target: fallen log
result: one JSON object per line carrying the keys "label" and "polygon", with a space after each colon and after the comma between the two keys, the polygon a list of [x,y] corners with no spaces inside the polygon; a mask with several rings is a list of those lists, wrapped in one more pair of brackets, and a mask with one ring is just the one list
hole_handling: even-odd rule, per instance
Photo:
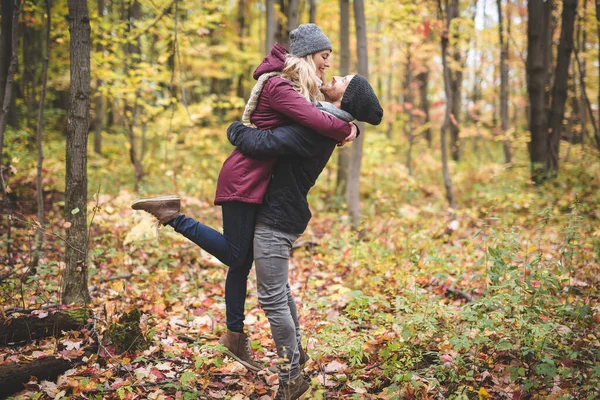
{"label": "fallen log", "polygon": [[51,381],[56,381],[57,377],[64,372],[72,367],[72,362],[64,359],[60,359],[52,357],[37,359],[29,363],[25,364],[12,363],[0,365],[0,399],[24,389],[24,383],[28,382],[32,376],[36,377],[38,381],[46,380]]}
{"label": "fallen log", "polygon": [[59,337],[62,331],[77,330],[86,324],[87,318],[92,315],[89,310],[83,309],[74,309],[76,310],[59,311],[42,318],[38,316],[26,316],[0,319],[0,346],[5,346],[9,344],[28,342],[41,338],[51,336]]}

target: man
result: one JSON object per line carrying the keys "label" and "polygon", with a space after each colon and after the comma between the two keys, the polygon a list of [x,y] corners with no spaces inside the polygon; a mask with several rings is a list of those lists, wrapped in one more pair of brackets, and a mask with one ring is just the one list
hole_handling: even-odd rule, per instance
{"label": "man", "polygon": [[[306,195],[326,165],[337,144],[334,140],[319,135],[304,126],[284,126],[271,131],[256,130],[235,121],[228,129],[228,138],[243,154],[256,158],[278,158],[266,193],[258,213],[254,239],[254,253],[259,303],[267,315],[280,360],[287,360],[279,364],[279,389],[276,399],[298,399],[310,392],[310,385],[301,377],[300,366],[307,358],[301,351],[299,326],[296,307],[288,281],[289,256],[293,243],[304,231],[311,217]],[[349,75],[344,77],[336,77],[321,89],[329,103],[321,103],[322,109],[336,115],[342,110],[351,114],[358,120],[377,125],[381,122],[383,111],[370,84],[361,75]]]}

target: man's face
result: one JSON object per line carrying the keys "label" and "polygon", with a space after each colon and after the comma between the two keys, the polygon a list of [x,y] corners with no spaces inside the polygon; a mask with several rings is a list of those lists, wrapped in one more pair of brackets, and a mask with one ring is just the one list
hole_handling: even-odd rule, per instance
{"label": "man's face", "polygon": [[343,77],[338,76],[334,76],[331,82],[323,84],[320,91],[324,94],[328,101],[333,102],[339,101],[341,100],[348,85],[354,76],[355,75],[347,75]]}

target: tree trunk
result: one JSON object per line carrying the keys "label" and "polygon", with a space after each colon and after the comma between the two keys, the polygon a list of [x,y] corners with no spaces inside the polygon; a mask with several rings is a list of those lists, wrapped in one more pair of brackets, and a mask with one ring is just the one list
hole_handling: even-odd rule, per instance
{"label": "tree trunk", "polygon": [[[2,108],[0,111],[0,172],[2,174],[4,137],[9,115],[9,110],[12,100],[14,77],[17,68],[18,46],[18,22],[20,10],[17,6],[12,8],[12,20],[10,24],[3,21],[3,31],[4,25],[11,26],[11,32],[9,36],[11,40],[9,44],[3,43],[4,48],[10,49],[10,57],[1,61],[0,64],[4,64],[6,61],[10,61],[6,70],[5,80],[1,82],[2,86]],[[3,1],[3,8],[6,3],[11,1]],[[6,33],[2,32],[3,39]],[[4,55],[9,51],[5,51]]]}
{"label": "tree trunk", "polygon": [[0,394],[8,396],[24,389],[23,385],[29,381],[31,376],[35,376],[40,383],[42,380],[55,381],[60,374],[73,367],[72,362],[61,358],[48,357],[39,359],[26,364],[9,363],[0,366]]}
{"label": "tree trunk", "polygon": [[299,5],[299,0],[288,0],[287,15],[287,27],[286,36],[290,37],[289,36],[289,32],[294,29],[298,26],[299,17],[298,13]]}
{"label": "tree trunk", "polygon": [[416,76],[416,78],[419,83],[420,97],[420,108],[424,115],[424,123],[426,126],[424,133],[429,148],[433,147],[432,146],[432,133],[430,125],[429,105],[428,94],[429,69],[427,69]]}
{"label": "tree trunk", "polygon": [[[349,74],[350,64],[350,47],[349,43],[350,33],[350,22],[349,18],[350,12],[350,0],[340,0],[340,75],[345,76]],[[351,146],[345,146],[338,149],[338,163],[336,185],[336,194],[339,195],[345,196],[347,191],[349,164],[351,150]]]}
{"label": "tree trunk", "polygon": [[409,175],[413,176],[412,165],[412,152],[414,139],[413,130],[413,119],[414,103],[412,91],[412,85],[411,56],[410,44],[409,43],[407,53],[405,87],[406,92],[405,99],[405,110],[407,111],[408,115],[407,133],[408,139],[407,160],[406,161]]}
{"label": "tree trunk", "polygon": [[[578,42],[577,48],[580,49],[585,48],[587,41],[587,30],[585,26],[585,23],[587,19],[587,10],[588,2],[587,0],[583,0],[583,15],[579,20],[577,36]],[[587,114],[585,104],[585,96],[584,92],[585,88],[580,88],[579,92],[580,96],[578,101],[579,107],[579,117],[581,125],[581,131],[580,133],[582,146],[583,146],[587,132],[586,126],[587,124]],[[581,82],[585,82],[586,74],[586,60],[585,58],[581,60],[580,79]],[[575,96],[577,96],[576,92]]]}
{"label": "tree trunk", "polygon": [[[5,96],[5,90],[8,85],[8,80],[13,51],[13,32],[18,32],[18,18],[14,18],[15,11],[19,13],[19,8],[15,8],[16,1],[12,0],[2,0],[1,8],[2,14],[2,19],[0,39],[0,107],[2,107]],[[7,113],[7,124],[13,126],[17,127],[17,122],[15,104],[15,96],[11,95]],[[14,26],[13,21],[16,21],[17,26]]]}
{"label": "tree trunk", "polygon": [[275,42],[275,38],[277,22],[274,6],[275,6],[275,0],[266,0],[266,37],[265,41],[266,45],[265,54],[268,54]]}
{"label": "tree trunk", "polygon": [[548,151],[546,161],[546,172],[549,177],[555,177],[559,169],[559,147],[563,121],[565,104],[567,96],[567,89],[569,73],[569,67],[573,45],[574,22],[577,10],[577,0],[564,0],[562,14],[561,34],[557,52],[557,60],[552,91],[552,104],[549,113],[548,122],[549,120]]}
{"label": "tree trunk", "polygon": [[[595,5],[596,11],[597,29],[598,43],[600,43],[600,0],[596,0]],[[599,111],[598,116],[599,116],[598,121],[600,121],[600,84],[598,87],[598,96],[597,103]],[[598,63],[599,79],[600,82],[600,63]],[[598,59],[600,59],[600,45],[599,48],[599,52]],[[597,142],[599,149],[600,147],[600,141]]]}
{"label": "tree trunk", "polygon": [[86,222],[87,210],[87,140],[89,125],[90,91],[90,23],[86,0],[68,0],[70,40],[70,90],[69,114],[67,126],[66,163],[65,209],[65,220],[72,225],[67,229],[66,268],[63,281],[62,304],[87,304],[90,299],[87,283],[88,279],[87,263],[88,233]]}
{"label": "tree trunk", "polygon": [[[238,0],[238,31],[239,41],[238,48],[243,54],[244,50],[244,45],[243,40],[245,36],[245,25],[246,21],[245,17],[246,13],[245,8],[245,0]],[[243,99],[245,98],[244,79],[244,73],[243,71],[238,75],[237,84],[237,96]]]}
{"label": "tree trunk", "polygon": [[[458,43],[459,37],[456,33],[453,39],[453,47],[452,51],[456,70],[450,70],[450,75],[451,79],[450,83],[451,87],[451,91],[453,98],[451,104],[452,106],[451,111],[452,117],[450,126],[451,140],[451,149],[452,159],[456,161],[460,160],[460,129],[459,125],[461,108],[461,90],[463,77],[462,66],[463,62]],[[451,19],[459,17],[459,0],[452,0],[451,6],[447,9],[448,17]]]}
{"label": "tree trunk", "polygon": [[[360,173],[362,158],[364,137],[365,137],[365,123],[358,123],[361,133],[352,144],[348,178],[347,201],[352,227],[356,230],[360,223],[361,216],[360,207]],[[363,0],[353,0],[356,31],[357,43],[358,73],[368,80],[369,77],[366,27],[364,3]]]}
{"label": "tree trunk", "polygon": [[[443,175],[444,184],[446,191],[446,196],[451,212],[450,218],[453,222],[456,218],[455,210],[456,206],[455,199],[453,194],[452,183],[448,166],[448,149],[446,135],[447,128],[452,125],[451,116],[453,108],[453,101],[455,97],[452,92],[452,83],[451,72],[448,65],[449,29],[454,14],[453,9],[448,9],[448,0],[446,0],[446,28],[442,36],[441,42],[443,74],[446,102],[446,106],[444,120],[440,131]],[[456,0],[451,1],[456,2]]]}
{"label": "tree trunk", "polygon": [[312,23],[316,23],[316,19],[317,5],[316,0],[308,0],[310,1],[309,18],[309,22]]}
{"label": "tree trunk", "polygon": [[[16,6],[16,1],[12,11],[11,31],[10,38],[11,38],[10,45],[11,53],[9,67],[8,66],[6,77],[2,100],[2,107],[0,110],[0,184],[3,195],[3,199],[6,205],[6,212],[9,217],[11,213],[11,205],[8,197],[6,181],[4,178],[3,153],[5,131],[9,117],[9,109],[11,105],[14,77],[17,65],[18,43],[18,23],[20,8]],[[6,240],[7,258],[11,267],[13,266],[13,260],[11,250],[11,237],[12,219],[7,217],[7,231]],[[3,26],[5,25],[3,19]]]}
{"label": "tree trunk", "polygon": [[47,16],[46,27],[45,54],[42,76],[42,88],[40,94],[37,123],[36,136],[36,141],[38,154],[37,167],[36,187],[37,195],[37,213],[38,227],[35,239],[35,247],[34,252],[30,266],[30,274],[34,275],[42,252],[44,235],[43,231],[45,224],[42,177],[43,173],[43,161],[44,159],[42,141],[43,133],[43,119],[47,82],[49,60],[50,42],[51,12],[51,0],[46,0],[46,12]]}
{"label": "tree trunk", "polygon": [[[102,132],[104,117],[103,98],[100,89],[103,83],[101,79],[96,79],[96,93],[94,101],[95,105],[94,134],[94,152],[98,154],[102,154]],[[104,6],[104,0],[97,0],[98,19],[103,18]],[[100,39],[96,45],[96,50],[99,54],[103,52],[103,46]]]}
{"label": "tree trunk", "polygon": [[[507,134],[508,128],[508,78],[509,80],[507,63],[508,59],[508,40],[505,40],[503,23],[502,0],[497,0],[498,18],[500,53],[500,108],[501,130],[503,136]],[[507,137],[503,139],[503,147],[505,158],[505,163],[511,163],[511,155],[510,142]]]}
{"label": "tree trunk", "polygon": [[527,83],[529,98],[529,125],[531,137],[529,148],[532,176],[532,180],[538,185],[546,179],[545,167],[548,153],[548,143],[547,139],[548,131],[547,113],[545,108],[548,83],[548,54],[551,50],[551,22],[552,0],[529,0],[527,4],[528,10],[528,23],[527,32],[528,40],[527,63]]}
{"label": "tree trunk", "polygon": [[58,337],[62,335],[61,331],[77,330],[86,324],[87,319],[90,315],[89,311],[85,309],[78,309],[69,311],[59,311],[42,318],[38,316],[28,316],[9,319],[0,319],[0,346],[5,346],[12,343],[30,342],[37,339],[52,336]]}

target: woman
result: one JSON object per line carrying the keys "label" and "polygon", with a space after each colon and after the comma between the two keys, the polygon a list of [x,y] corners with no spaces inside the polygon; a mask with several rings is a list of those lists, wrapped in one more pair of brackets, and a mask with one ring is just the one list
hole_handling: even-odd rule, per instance
{"label": "woman", "polygon": [[[218,341],[228,349],[226,353],[254,371],[261,368],[252,358],[248,338],[244,331],[244,311],[247,278],[253,262],[252,243],[257,212],[269,183],[275,160],[257,160],[244,155],[236,149],[224,163],[218,178],[215,204],[222,206],[223,222],[223,234],[180,213],[180,199],[173,196],[139,200],[132,204],[133,209],[146,211],[156,216],[163,225],[168,225],[229,266],[226,280],[225,293],[227,331]],[[307,127],[338,142],[346,142],[356,137],[357,127],[322,112],[311,103],[319,100],[321,95],[319,88],[324,71],[329,65],[329,58],[332,48],[331,43],[325,34],[314,24],[305,24],[290,32],[291,55],[277,43],[254,72],[254,78],[258,80],[244,113],[258,129],[271,129],[296,123]]]}

